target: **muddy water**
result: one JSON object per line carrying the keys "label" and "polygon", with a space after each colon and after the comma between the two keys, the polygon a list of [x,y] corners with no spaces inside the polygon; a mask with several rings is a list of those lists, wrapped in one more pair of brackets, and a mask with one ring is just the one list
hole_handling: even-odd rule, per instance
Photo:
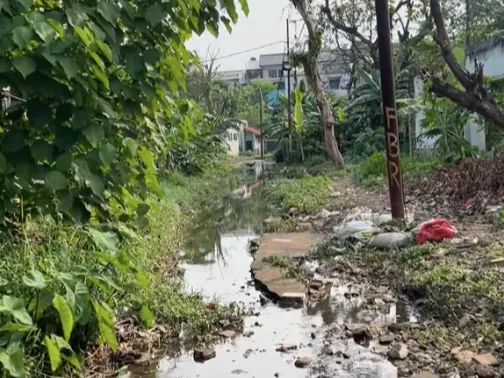
{"label": "muddy water", "polygon": [[[348,288],[344,285],[334,285],[329,301],[298,309],[279,308],[273,302],[262,306],[259,302],[260,292],[255,288],[250,275],[250,266],[252,259],[247,248],[249,240],[256,238],[255,228],[262,223],[266,213],[261,200],[261,179],[236,190],[235,194],[204,214],[191,233],[192,237],[186,249],[185,276],[188,289],[200,292],[208,299],[216,297],[225,302],[236,302],[250,310],[251,315],[245,318],[245,332],[254,331],[251,337],[240,336],[233,341],[216,346],[216,358],[203,363],[194,362],[191,352],[183,353],[178,357],[161,359],[157,365],[156,373],[148,376],[179,378],[222,378],[239,376],[260,378],[275,377],[310,377],[393,378],[397,376],[396,369],[382,357],[350,340],[336,336],[339,327],[348,322],[360,323],[371,322],[394,322],[397,310],[393,305],[387,313],[372,314],[359,310],[362,304],[361,296],[348,296]],[[311,357],[314,362],[308,369],[299,369],[294,366],[295,357]],[[281,344],[296,344],[298,349],[290,353],[281,353],[274,350]],[[327,352],[329,347],[334,352],[342,351],[351,358],[339,358]],[[256,166],[246,171],[255,178],[258,170]]]}

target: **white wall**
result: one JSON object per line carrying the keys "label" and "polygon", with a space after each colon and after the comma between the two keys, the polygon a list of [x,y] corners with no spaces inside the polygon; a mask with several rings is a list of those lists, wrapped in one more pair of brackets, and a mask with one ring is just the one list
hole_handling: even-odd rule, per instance
{"label": "white wall", "polygon": [[232,156],[239,156],[239,143],[240,145],[239,131],[233,128],[228,128],[225,137],[225,142],[227,145],[229,149],[228,150],[228,154]]}
{"label": "white wall", "polygon": [[[496,40],[491,40],[484,42],[481,49],[471,52],[466,58],[465,63],[466,69],[470,72],[474,72],[475,68],[475,60],[483,64],[483,71],[485,76],[497,79],[504,78],[504,44]],[[478,124],[476,114],[468,122],[465,129],[465,133],[466,139],[470,142],[472,146],[477,146],[481,150],[486,150],[486,139],[485,130]]]}

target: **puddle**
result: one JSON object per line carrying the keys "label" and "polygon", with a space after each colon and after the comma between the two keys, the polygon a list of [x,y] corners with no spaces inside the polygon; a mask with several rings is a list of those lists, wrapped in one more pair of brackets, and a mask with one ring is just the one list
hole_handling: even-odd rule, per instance
{"label": "puddle", "polygon": [[[247,248],[250,240],[257,237],[254,229],[262,223],[265,213],[261,199],[261,183],[256,165],[246,167],[248,173],[258,180],[241,188],[213,208],[207,210],[195,226],[185,252],[186,261],[183,265],[188,290],[198,291],[209,300],[216,297],[225,302],[236,302],[248,308],[254,307],[254,315],[245,318],[245,332],[254,331],[250,337],[241,336],[231,342],[215,346],[216,358],[203,363],[194,363],[192,353],[183,353],[177,357],[160,359],[153,373],[134,374],[138,377],[203,378],[229,378],[237,376],[262,378],[273,377],[312,377],[393,378],[397,376],[396,369],[380,355],[374,354],[369,349],[356,344],[352,340],[332,338],[328,329],[337,324],[375,322],[394,322],[397,317],[397,309],[393,305],[387,313],[369,314],[360,310],[363,296],[348,297],[343,286],[334,286],[329,300],[297,309],[281,308],[272,303],[262,306],[259,302],[260,293],[251,282],[250,267],[252,260]],[[351,358],[342,360],[323,352],[329,342],[334,349],[344,351]],[[307,369],[299,369],[294,366],[295,357],[310,357],[315,362]],[[298,349],[289,353],[281,353],[274,350],[282,344],[296,344]],[[288,241],[279,239],[280,243]]]}

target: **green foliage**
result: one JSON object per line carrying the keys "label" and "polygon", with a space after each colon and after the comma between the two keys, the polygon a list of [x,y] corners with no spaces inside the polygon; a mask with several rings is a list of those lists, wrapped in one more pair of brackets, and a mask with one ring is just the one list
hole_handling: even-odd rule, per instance
{"label": "green foliage", "polygon": [[465,110],[446,99],[440,99],[427,95],[426,100],[428,104],[423,126],[426,130],[419,138],[436,138],[434,145],[435,152],[437,156],[447,162],[455,162],[465,157],[474,157],[478,155],[478,150],[469,143],[465,137],[465,126],[469,119],[470,114]]}
{"label": "green foliage", "polygon": [[305,177],[294,179],[278,179],[267,182],[265,191],[266,201],[277,207],[283,211],[287,211],[292,208],[296,208],[301,213],[313,213],[321,210],[329,204],[331,196],[329,188],[331,181],[328,177],[322,176],[305,176]]}
{"label": "green foliage", "polygon": [[[357,163],[353,170],[354,178],[358,184],[368,187],[381,186],[385,184],[387,180],[387,166],[385,154],[384,152],[376,152],[364,160]],[[403,156],[401,159],[401,167],[403,175],[405,178],[418,176],[419,175],[434,171],[442,167],[442,160],[419,156],[414,158]]]}
{"label": "green foliage", "polygon": [[[0,87],[9,87],[12,94],[23,99],[1,115],[0,151],[5,160],[2,176],[4,183],[0,206],[7,219],[19,219],[22,207],[24,216],[31,213],[58,214],[80,221],[93,217],[100,222],[113,218],[134,218],[135,208],[128,200],[131,194],[139,195],[137,206],[146,201],[149,193],[160,193],[155,162],[167,155],[172,135],[189,133],[193,127],[190,122],[171,123],[174,114],[186,114],[189,108],[187,100],[177,98],[179,90],[185,90],[185,70],[193,59],[183,44],[193,32],[200,34],[207,28],[218,32],[221,21],[228,27],[237,19],[236,7],[233,0],[223,3],[227,16],[220,13],[217,2],[191,0],[180,6],[180,1],[172,0],[161,4],[154,1],[140,4],[123,1],[95,0],[84,4],[27,1],[2,3],[0,16],[2,48],[0,52],[1,70]],[[136,154],[128,145],[133,139],[138,146]],[[65,164],[57,164],[58,159],[65,159]]]}
{"label": "green foliage", "polygon": [[[351,93],[348,104],[346,105],[342,122],[335,129],[337,134],[341,135],[344,151],[348,150],[347,155],[356,156],[368,156],[383,149],[385,144],[385,129],[382,116],[381,101],[381,88],[379,71],[375,70],[370,73],[358,68],[359,83],[356,89]],[[395,77],[398,114],[399,127],[404,122],[408,116],[422,108],[418,102],[409,97],[408,82],[411,72],[404,68]],[[399,128],[401,142],[408,140],[406,130]]]}

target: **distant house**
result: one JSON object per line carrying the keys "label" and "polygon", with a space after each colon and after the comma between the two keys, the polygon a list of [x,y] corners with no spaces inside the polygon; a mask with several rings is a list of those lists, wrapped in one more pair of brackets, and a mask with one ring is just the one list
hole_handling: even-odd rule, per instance
{"label": "distant house", "polygon": [[240,150],[240,130],[235,128],[228,128],[226,133],[224,136],[224,142],[227,144],[228,148],[228,154],[231,156],[239,156]]}
{"label": "distant house", "polygon": [[251,127],[245,127],[243,131],[244,133],[244,152],[250,151],[257,155],[259,155],[261,151],[261,130]]}

